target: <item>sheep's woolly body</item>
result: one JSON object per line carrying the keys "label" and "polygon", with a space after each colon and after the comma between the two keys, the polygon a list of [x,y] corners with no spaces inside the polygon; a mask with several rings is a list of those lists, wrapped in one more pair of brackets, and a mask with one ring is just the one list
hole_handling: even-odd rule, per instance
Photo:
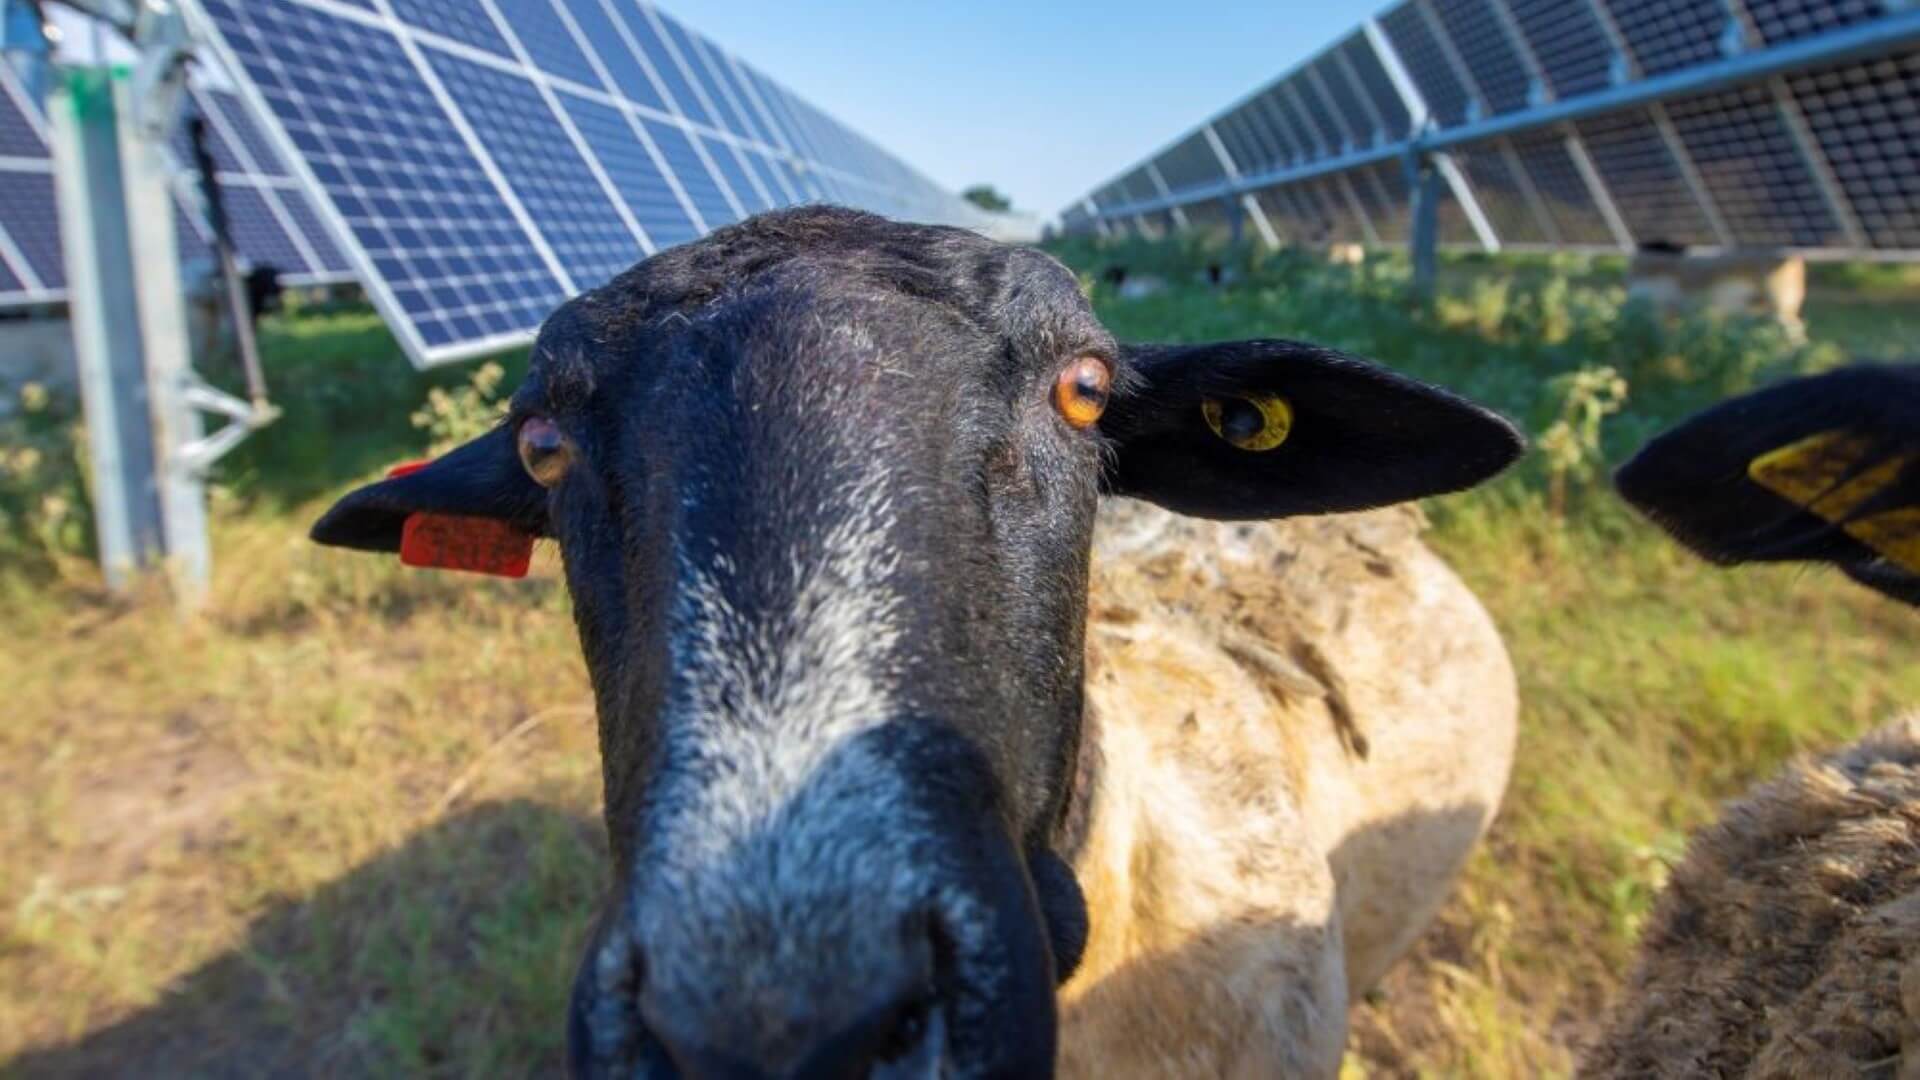
{"label": "sheep's woolly body", "polygon": [[1412,509],[1257,525],[1200,523],[1129,502],[1104,506],[1095,550],[1088,643],[1091,787],[1075,865],[1088,899],[1092,933],[1082,965],[1062,992],[1061,1073],[1069,1077],[1331,1076],[1339,1068],[1349,999],[1366,990],[1419,934],[1499,803],[1511,762],[1517,707],[1513,674],[1496,629],[1471,593],[1418,539],[1422,519]]}
{"label": "sheep's woolly body", "polygon": [[1728,807],[1721,820],[1695,837],[1643,936],[1639,965],[1582,1072],[1591,1077],[1698,1076],[1780,1077],[1859,1076],[1920,1080],[1920,719],[1918,712],[1825,759],[1798,762]]}

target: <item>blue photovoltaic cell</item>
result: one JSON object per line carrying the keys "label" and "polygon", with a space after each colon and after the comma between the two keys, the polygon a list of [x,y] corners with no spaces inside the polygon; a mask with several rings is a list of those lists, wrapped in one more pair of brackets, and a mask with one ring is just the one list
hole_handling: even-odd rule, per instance
{"label": "blue photovoltaic cell", "polygon": [[1746,0],[1746,10],[1763,40],[1770,45],[1839,28],[1879,17],[1887,13],[1887,4],[1898,0],[1822,0]]}
{"label": "blue photovoltaic cell", "polygon": [[631,0],[616,0],[616,7],[651,65],[654,74],[661,82],[682,115],[706,126],[715,126],[693,91],[681,69],[648,19]]}
{"label": "blue photovoltaic cell", "polygon": [[222,197],[228,216],[230,233],[234,246],[257,266],[270,266],[286,274],[303,274],[312,272],[298,248],[287,235],[265,197],[253,188],[229,184],[223,186]]}
{"label": "blue photovoltaic cell", "polygon": [[170,141],[171,148],[178,162],[184,167],[193,168],[197,159],[193,151],[193,142],[190,131],[190,118],[193,113],[205,118],[204,130],[206,143],[218,173],[244,173],[250,171],[234,152],[222,132],[217,118],[207,115],[202,100],[190,97],[180,122],[174,131]]}
{"label": "blue photovoltaic cell", "polygon": [[280,177],[288,174],[277,153],[258,129],[244,105],[237,96],[229,92],[200,89],[195,91],[195,97],[209,113],[224,121],[239,143],[239,149],[251,157],[253,168],[249,170],[259,175]]}
{"label": "blue photovoltaic cell", "polygon": [[65,281],[53,179],[50,173],[0,172],[0,226],[4,226],[32,270],[49,290],[63,288]]}
{"label": "blue photovoltaic cell", "polygon": [[396,16],[403,22],[503,57],[511,57],[511,50],[499,33],[494,22],[478,0],[390,0]]}
{"label": "blue photovoltaic cell", "polygon": [[1641,243],[1714,244],[1718,240],[1655,124],[1642,112],[1621,112],[1582,121],[1577,127],[1621,214],[1635,238]]}
{"label": "blue photovoltaic cell", "polygon": [[1772,94],[1765,87],[1749,86],[1669,105],[1671,121],[1736,243],[1747,246],[1828,246],[1843,243],[1841,230],[1782,119]]}
{"label": "blue photovoltaic cell", "polygon": [[1425,19],[1413,4],[1407,4],[1387,14],[1380,22],[1436,121],[1443,126],[1454,126],[1466,121],[1471,97],[1469,90],[1461,84]]}
{"label": "blue photovoltaic cell", "polygon": [[1404,103],[1372,46],[1363,33],[1350,36],[1339,48],[1365,90],[1367,98],[1380,115],[1390,141],[1407,138],[1412,122]]}
{"label": "blue photovoltaic cell", "polygon": [[778,144],[778,140],[766,129],[766,121],[760,112],[756,109],[750,96],[729,58],[716,46],[709,42],[702,42],[709,65],[735,105],[735,111],[745,125],[749,137],[771,146]]}
{"label": "blue photovoltaic cell", "polygon": [[600,0],[561,0],[613,80],[621,95],[634,102],[664,111],[667,105],[624,40],[623,31],[617,28]]}
{"label": "blue photovoltaic cell", "polygon": [[1594,92],[1611,85],[1612,48],[1593,11],[1592,0],[1507,0],[1509,7],[1540,64],[1553,91],[1563,98]]}
{"label": "blue photovoltaic cell", "polygon": [[[4,261],[0,261],[0,294],[24,292],[25,285],[13,274]],[[0,182],[4,182],[4,177],[0,177]]]}
{"label": "blue photovoltaic cell", "polygon": [[684,27],[663,12],[656,10],[655,14],[671,39],[686,68],[690,70],[699,89],[705,91],[705,99],[711,107],[710,125],[720,127],[735,134],[746,136],[749,132],[714,80],[692,37]]}
{"label": "blue photovoltaic cell", "polygon": [[676,126],[649,119],[644,121],[647,132],[709,228],[732,223],[737,217],[725,195],[701,161],[686,134]]}
{"label": "blue photovoltaic cell", "polygon": [[701,233],[623,114],[612,107],[561,92],[558,96],[579,131],[657,250],[693,240]]}
{"label": "blue photovoltaic cell", "polygon": [[526,80],[425,47],[424,52],[458,107],[465,113],[489,153],[577,286],[583,289],[600,284],[628,268],[645,255],[538,90]]}
{"label": "blue photovoltaic cell", "polygon": [[1530,78],[1506,31],[1490,7],[1492,0],[1433,0],[1433,8],[1461,57],[1463,64],[1485,99],[1484,104],[1493,113],[1507,113],[1527,107]]}
{"label": "blue photovoltaic cell", "polygon": [[1551,239],[1543,230],[1521,184],[1505,155],[1494,145],[1478,145],[1456,156],[1470,177],[1474,191],[1496,234],[1509,243],[1544,244]]}
{"label": "blue photovoltaic cell", "polygon": [[1620,30],[1645,75],[1650,76],[1719,58],[1721,40],[1731,18],[1723,0],[1610,0],[1609,7]]}
{"label": "blue photovoltaic cell", "polygon": [[1577,245],[1612,246],[1615,239],[1563,137],[1551,132],[1516,137],[1509,142],[1564,243]]}
{"label": "blue photovoltaic cell", "polygon": [[747,63],[737,63],[736,73],[744,90],[748,92],[758,106],[755,110],[755,116],[766,126],[769,144],[798,153],[800,148],[790,130],[787,118],[780,113],[778,106],[771,97],[769,82]]}
{"label": "blue photovoltaic cell", "polygon": [[492,0],[535,65],[550,74],[595,89],[604,89],[600,79],[568,28],[558,16],[549,0]]}
{"label": "blue photovoltaic cell", "polygon": [[1343,131],[1350,135],[1356,147],[1371,146],[1381,134],[1371,115],[1364,106],[1352,82],[1336,59],[1328,57],[1310,67],[1319,78],[1307,80],[1318,90],[1323,89],[1332,102],[1338,117],[1342,122]]}
{"label": "blue photovoltaic cell", "polygon": [[761,196],[730,147],[715,138],[703,137],[702,142],[708,154],[725,178],[727,183],[749,214],[772,208],[773,204]]}
{"label": "blue photovoltaic cell", "polygon": [[428,348],[531,330],[566,297],[563,287],[534,252],[530,239],[487,178],[400,45],[390,34],[283,0],[202,0],[204,8],[390,290],[394,300]]}
{"label": "blue photovoltaic cell", "polygon": [[758,151],[746,150],[745,155],[748,166],[760,181],[775,205],[780,206],[792,205],[795,197],[782,185],[781,180],[772,162],[763,154]]}
{"label": "blue photovoltaic cell", "polygon": [[20,109],[5,89],[0,88],[0,156],[43,158],[48,156],[47,148],[29,119]]}
{"label": "blue photovoltaic cell", "polygon": [[326,274],[343,274],[349,272],[350,265],[304,194],[292,189],[278,189],[275,194],[283,205],[309,247],[320,261],[319,272]]}

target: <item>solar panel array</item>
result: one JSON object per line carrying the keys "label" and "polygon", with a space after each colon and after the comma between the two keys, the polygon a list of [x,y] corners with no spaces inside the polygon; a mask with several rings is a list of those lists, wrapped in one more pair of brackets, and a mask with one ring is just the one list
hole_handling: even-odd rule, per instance
{"label": "solar panel array", "polygon": [[[323,227],[308,198],[252,122],[240,100],[230,92],[198,84],[189,91],[189,109],[206,119],[209,144],[236,248],[247,264],[276,267],[287,285],[311,285],[346,281],[352,276],[345,257]],[[32,99],[9,66],[0,62],[0,306],[60,302],[66,298],[66,284],[46,120],[42,103]],[[178,199],[176,224],[183,260],[207,259],[210,254],[210,234],[193,198]],[[173,159],[183,169],[193,160],[185,118],[170,140]],[[183,189],[193,181],[183,170]]]}
{"label": "solar panel array", "polygon": [[1786,248],[1831,258],[1920,258],[1920,13],[1909,0],[1406,0],[1088,195],[1061,214],[1066,231],[1147,234],[1248,222],[1272,243],[1400,243],[1407,239],[1411,191],[1406,163],[1414,155],[1437,154],[1444,186],[1438,213],[1440,242],[1486,249],[1627,249],[1658,242],[1710,248]]}
{"label": "solar panel array", "polygon": [[255,117],[266,149],[298,178],[286,188],[313,197],[303,212],[318,217],[416,362],[433,364],[525,341],[554,307],[651,253],[763,210],[804,202],[834,202],[911,220],[979,226],[983,214],[665,13],[635,0],[191,0],[184,7]]}

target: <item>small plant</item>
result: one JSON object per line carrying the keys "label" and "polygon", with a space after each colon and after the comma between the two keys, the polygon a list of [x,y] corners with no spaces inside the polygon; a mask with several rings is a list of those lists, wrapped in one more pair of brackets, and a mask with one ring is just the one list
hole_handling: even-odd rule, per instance
{"label": "small plant", "polygon": [[499,399],[499,387],[505,376],[504,368],[500,364],[489,361],[473,371],[465,385],[449,390],[438,387],[430,389],[426,403],[410,415],[414,427],[425,430],[431,435],[430,454],[437,456],[490,430],[507,413],[507,402]]}
{"label": "small plant", "polygon": [[1605,461],[1601,443],[1603,420],[1621,411],[1628,398],[1628,383],[1610,366],[1588,366],[1548,382],[1548,393],[1559,398],[1558,417],[1539,435],[1538,444],[1549,473],[1549,505],[1556,516],[1564,516],[1569,482],[1591,483]]}
{"label": "small plant", "polygon": [[18,568],[56,568],[61,561],[88,556],[93,546],[91,507],[85,484],[85,440],[77,402],[38,383],[30,382],[21,387],[14,402],[0,402],[0,564]]}

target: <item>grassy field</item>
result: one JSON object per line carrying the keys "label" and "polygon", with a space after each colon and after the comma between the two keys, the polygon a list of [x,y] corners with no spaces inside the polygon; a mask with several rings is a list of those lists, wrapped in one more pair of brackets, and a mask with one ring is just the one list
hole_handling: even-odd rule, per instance
{"label": "grassy field", "polygon": [[[470,1075],[551,1072],[561,1043],[560,1011],[587,913],[602,884],[598,765],[588,693],[552,551],[539,552],[534,580],[519,584],[406,571],[392,561],[312,549],[302,533],[329,496],[487,413],[466,369],[414,376],[372,314],[350,308],[270,319],[264,346],[288,416],[227,463],[216,502],[218,594],[205,618],[182,626],[157,596],[109,600],[84,559],[89,526],[73,463],[71,404],[30,391],[0,420],[0,679],[0,1064],[21,1075],[177,1072]],[[1710,571],[1622,512],[1601,486],[1606,466],[1685,411],[1773,376],[1896,351],[1912,337],[1915,282],[1892,272],[1817,279],[1810,348],[1762,328],[1704,320],[1663,326],[1622,308],[1617,265],[1546,259],[1517,268],[1454,262],[1432,310],[1408,303],[1403,265],[1333,270],[1298,258],[1231,257],[1228,287],[1200,284],[1201,253],[1169,246],[1106,251],[1083,245],[1060,252],[1090,278],[1116,260],[1171,282],[1164,294],[1131,302],[1091,285],[1100,311],[1122,338],[1184,340],[1263,335],[1304,336],[1378,357],[1478,396],[1525,423],[1547,449],[1486,490],[1429,504],[1433,542],[1474,585],[1506,632],[1523,685],[1522,745],[1501,821],[1431,935],[1358,1011],[1348,1066],[1355,1075],[1522,1076],[1562,1073],[1624,967],[1635,933],[1689,827],[1794,751],[1844,740],[1920,697],[1911,614],[1825,573],[1788,569]],[[418,427],[410,416],[438,388],[440,405]]]}

